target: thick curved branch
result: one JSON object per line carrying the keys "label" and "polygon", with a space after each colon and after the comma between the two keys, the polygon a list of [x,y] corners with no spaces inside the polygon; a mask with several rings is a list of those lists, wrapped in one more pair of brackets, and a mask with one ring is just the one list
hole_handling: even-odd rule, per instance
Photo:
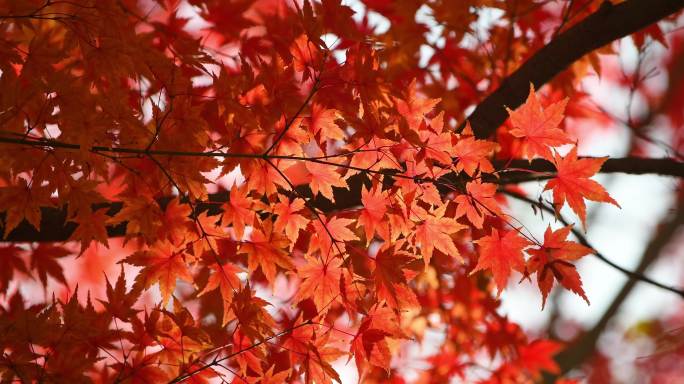
{"label": "thick curved branch", "polygon": [[505,121],[508,115],[504,107],[515,108],[523,103],[527,95],[530,83],[539,87],[552,79],[573,63],[585,55],[617,39],[627,36],[684,8],[684,0],[629,0],[614,6],[606,0],[600,9],[560,35],[526,61],[523,65],[503,81],[497,90],[484,99],[476,108],[468,119],[476,136],[480,138],[488,138]]}
{"label": "thick curved branch", "polygon": [[[326,212],[351,208],[360,205],[362,185],[367,182],[370,174],[383,176],[383,184],[392,185],[395,178],[404,176],[390,172],[373,171],[350,167],[358,173],[348,179],[348,189],[334,188],[334,203],[320,196],[314,196],[307,185],[297,186],[296,194],[311,202],[311,207]],[[25,220],[6,237],[5,241],[18,242],[65,241],[69,239],[76,228],[76,224],[66,221],[66,207],[58,208],[43,207],[40,229],[35,229]],[[683,164],[670,159],[651,159],[626,158],[622,159],[612,159],[614,163],[604,167],[604,171],[634,173],[662,172],[669,175],[684,176]],[[543,160],[536,160],[532,162],[521,160],[512,160],[504,164],[496,164],[507,171],[522,172],[523,176],[540,174],[544,177],[552,176],[553,164]],[[186,197],[186,203],[192,203],[194,215],[206,211],[210,214],[218,214],[221,208],[216,203],[228,201],[228,193],[224,192],[209,195],[209,200],[201,202],[189,202]],[[676,293],[684,298],[684,292],[664,285],[616,265],[599,253],[595,253],[598,258],[629,276]],[[68,149],[79,149],[79,145],[51,141],[47,143],[31,141],[24,143],[20,140],[12,139],[4,142],[43,147],[56,147]],[[433,182],[441,190],[444,185],[461,185],[468,180],[457,174],[449,174],[438,180],[424,180],[424,182]],[[106,209],[109,216],[113,216],[123,208],[121,201],[94,205],[93,210]],[[118,237],[126,235],[126,222],[107,227],[108,237]],[[235,154],[185,152],[172,154],[172,156],[240,156]],[[98,147],[90,150],[97,152],[115,152],[136,153],[137,149]],[[573,232],[583,245],[591,247],[581,233],[574,229]],[[172,197],[159,198],[157,202],[163,210]],[[502,178],[491,181],[506,184],[505,178],[510,176],[507,172]],[[4,229],[4,213],[0,212],[0,229]],[[300,161],[328,162],[316,159],[299,158]],[[515,197],[534,203],[535,202],[523,196],[511,194]],[[329,163],[333,166],[346,167],[342,164]],[[267,161],[269,155],[258,155]],[[553,211],[551,207],[543,206],[540,208]]]}
{"label": "thick curved branch", "polygon": [[[608,158],[599,172],[604,173],[654,174],[666,176],[684,177],[684,163],[672,158],[653,158],[628,157],[624,158]],[[146,156],[153,155],[179,157],[245,158],[262,159],[267,158],[317,162],[325,164],[333,164],[326,161],[318,159],[293,156],[284,156],[261,154],[218,152],[195,152],[168,150],[152,150],[136,148],[118,147],[92,146],[89,151],[100,154],[107,153]],[[556,167],[546,159],[535,159],[531,161],[520,159],[511,160],[494,162],[497,169],[504,170],[507,177],[518,174],[527,175],[531,173],[554,172]],[[23,138],[0,137],[0,143],[47,149],[52,148],[57,148],[69,150],[81,150],[81,145],[53,140],[38,140]]]}
{"label": "thick curved branch", "polygon": [[[41,207],[41,223],[40,228],[36,229],[25,220],[20,223],[5,239],[0,239],[0,241],[15,242],[60,242],[68,240],[77,227],[76,223],[66,221],[67,211],[66,206],[61,208],[49,207]],[[319,195],[314,197],[308,186],[297,186],[298,194],[311,199],[313,206],[324,212],[329,212],[351,208],[361,204],[361,185],[366,178],[362,173],[349,177],[350,190],[333,187],[336,204]],[[195,203],[196,214],[206,212],[210,215],[220,214],[221,210],[221,203],[229,201],[229,193],[225,191],[209,194],[207,200]],[[122,202],[111,202],[92,205],[94,210],[105,209],[108,216],[115,216],[123,207]],[[126,236],[127,221],[116,225],[110,225],[106,226],[108,238]],[[156,200],[162,209],[171,201],[172,197],[164,197]],[[4,232],[5,213],[0,211],[0,233]],[[187,203],[184,198],[180,201]]]}
{"label": "thick curved branch", "polygon": [[[601,173],[652,174],[667,176],[684,177],[684,163],[672,158],[651,158],[627,157],[607,159],[600,170]],[[308,158],[293,156],[281,156],[261,154],[214,152],[194,152],[167,150],[152,150],[135,148],[94,146],[89,151],[99,154],[113,153],[145,156],[154,155],[180,157],[252,158],[256,159],[275,158],[303,161],[308,161],[345,167],[341,164],[337,164],[316,158]],[[500,178],[499,183],[511,183],[548,178],[555,170],[555,166],[550,162],[544,159],[535,159],[531,161],[520,159],[493,162],[496,168],[503,171],[499,173]],[[80,150],[80,145],[53,140],[41,140],[33,139],[0,137],[0,143],[47,149],[56,148],[71,150]],[[354,167],[347,167],[357,171],[364,171]],[[446,177],[452,179],[457,176],[451,174]]]}
{"label": "thick curved branch", "polygon": [[[8,235],[5,241],[22,242],[52,242],[69,240],[77,225],[66,221],[66,209],[45,207],[42,211],[41,227],[37,230],[25,221]],[[619,158],[607,160],[600,171],[604,173],[655,174],[670,176],[684,177],[684,163],[672,159]],[[503,184],[515,183],[552,177],[555,166],[546,160],[538,159],[531,162],[520,159],[496,163],[497,168],[504,171],[500,172],[498,180],[490,176],[487,181]],[[347,209],[361,204],[361,185],[366,178],[361,169],[353,169],[362,172],[348,179],[349,190],[334,187],[335,204],[320,196],[314,197],[307,186],[300,186],[298,193],[310,198],[314,206],[322,211],[327,212]],[[248,157],[261,159],[264,155],[252,154],[236,154],[211,152],[149,151],[144,149],[107,147],[91,147],[93,153],[122,153],[126,154],[203,157]],[[0,137],[0,143],[46,148],[59,148],[69,150],[80,150],[80,145],[51,140],[41,141]],[[197,212],[208,211],[212,214],[219,212],[216,203],[228,201],[228,193],[222,192],[209,196],[208,202],[197,202]],[[113,216],[122,209],[120,201],[95,205],[94,209],[107,209],[107,214]],[[126,222],[115,226],[107,226],[108,237],[117,237],[124,236],[126,232]],[[443,179],[450,184],[462,184],[465,180],[460,175],[448,174]],[[384,182],[391,186],[394,178],[389,171],[384,177]],[[161,207],[165,207],[171,197],[157,200]],[[0,228],[4,228],[4,214],[0,211]],[[304,158],[292,158],[296,160],[308,161]],[[321,160],[310,159],[309,161],[321,162]],[[345,168],[341,163],[339,167]]]}
{"label": "thick curved branch", "polygon": [[[47,241],[67,241],[76,227],[76,223],[66,222],[66,209],[45,207],[42,211],[41,227],[37,230],[25,221],[8,235],[5,241],[24,242]],[[669,176],[684,177],[684,163],[668,158],[653,159],[629,157],[605,160],[601,173],[654,174]],[[556,167],[550,162],[542,159],[536,159],[530,162],[526,160],[516,159],[503,162],[494,163],[500,171],[498,180],[490,177],[488,181],[504,184],[515,183],[552,177]],[[298,193],[311,198],[315,207],[325,212],[347,209],[361,204],[361,185],[366,179],[362,169],[353,169],[362,172],[348,179],[349,190],[334,188],[335,204],[320,196],[314,197],[307,186],[300,186]],[[265,155],[255,154],[237,154],[214,152],[190,152],[163,150],[159,151],[134,148],[108,147],[96,146],[90,149],[95,153],[108,153],[186,157],[241,157],[262,159]],[[58,148],[68,150],[80,150],[80,145],[52,140],[36,140],[0,137],[0,143],[42,148]],[[197,212],[209,211],[211,214],[219,212],[216,203],[228,201],[228,193],[222,192],[209,196],[208,202],[198,202]],[[95,205],[94,209],[107,209],[107,214],[113,216],[122,209],[120,201]],[[120,237],[126,234],[126,222],[115,226],[107,226],[108,237]],[[443,179],[452,184],[464,181],[459,174],[447,174]],[[394,177],[388,172],[384,177],[384,182],[391,186]],[[328,163],[321,160],[291,157],[294,160]],[[157,200],[161,207],[165,207],[171,197]],[[0,228],[4,228],[4,214],[0,211]],[[343,164],[337,166],[344,168]]]}

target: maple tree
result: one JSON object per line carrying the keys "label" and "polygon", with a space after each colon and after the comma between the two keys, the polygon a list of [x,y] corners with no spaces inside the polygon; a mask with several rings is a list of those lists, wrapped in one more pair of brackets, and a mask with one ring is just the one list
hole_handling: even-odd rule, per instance
{"label": "maple tree", "polygon": [[[339,366],[352,361],[361,382],[443,382],[454,379],[480,383],[579,382],[564,374],[588,361],[591,378],[606,370],[606,357],[595,351],[597,340],[637,281],[683,296],[684,292],[643,274],[684,222],[680,196],[635,271],[622,268],[588,242],[587,200],[621,207],[608,188],[594,179],[598,172],[684,176],[679,149],[684,145],[684,39],[680,29],[683,3],[675,0],[577,1],[495,0],[440,1],[120,0],[0,0],[0,369],[0,382],[207,383],[343,382]],[[514,280],[536,284],[540,310],[547,306],[554,285],[591,302],[575,263],[592,254],[630,278],[596,327],[565,343],[555,336],[528,333],[501,312],[501,295]],[[644,143],[662,145],[651,133],[653,122],[667,119],[673,157],[581,157],[582,125],[619,121],[629,128],[631,155],[645,155]],[[658,66],[668,75],[665,86],[652,90],[638,69],[631,77],[614,76],[605,61],[619,54],[615,41],[628,37],[640,55],[655,43],[671,47]],[[649,112],[623,121],[592,103],[581,81],[595,75],[644,98]],[[546,231],[538,234],[519,221],[512,200],[532,206]],[[655,358],[684,353],[676,331]],[[653,320],[645,334],[654,335],[678,322],[676,317]],[[423,345],[437,332],[431,355],[418,357],[410,346]],[[655,373],[654,383],[681,374],[681,367]],[[533,181],[549,193],[530,193],[519,185]],[[418,368],[404,369],[399,361],[421,360]]]}

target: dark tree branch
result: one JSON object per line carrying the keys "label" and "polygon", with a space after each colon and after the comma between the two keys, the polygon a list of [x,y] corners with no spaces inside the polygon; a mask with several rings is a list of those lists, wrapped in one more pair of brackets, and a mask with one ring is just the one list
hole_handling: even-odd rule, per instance
{"label": "dark tree branch", "polygon": [[[328,212],[352,208],[361,204],[361,185],[368,182],[368,177],[381,175],[383,184],[390,186],[397,177],[407,177],[400,174],[393,174],[394,170],[380,171],[349,167],[358,173],[348,179],[348,189],[334,188],[334,203],[319,195],[315,197],[307,185],[296,187],[296,194],[309,201],[313,209]],[[68,241],[78,224],[66,220],[66,207],[57,208],[43,207],[40,229],[35,229],[25,220],[6,237],[5,241],[19,242]],[[670,159],[655,159],[624,158],[607,160],[602,171],[640,174],[649,173],[660,173],[672,176],[684,176],[684,164]],[[546,160],[535,160],[531,162],[523,160],[511,160],[505,163],[495,164],[502,169],[499,179],[489,175],[485,175],[486,180],[503,184],[512,182],[527,181],[532,175],[535,179],[553,177],[554,165]],[[225,191],[209,195],[207,201],[189,201],[187,197],[181,197],[182,202],[192,204],[194,215],[207,211],[210,215],[221,213],[220,203],[228,201],[228,193]],[[596,252],[597,257],[614,268],[631,277],[679,294],[684,297],[684,293],[678,289],[663,285],[640,274],[623,268]],[[438,180],[416,180],[416,182],[430,182],[435,184],[444,193],[446,186],[464,185],[469,179],[460,174],[449,174]],[[124,207],[120,201],[93,205],[93,210],[106,209],[109,216],[113,216]],[[127,222],[112,226],[107,226],[108,237],[118,237],[126,235]],[[77,149],[79,145],[57,142],[37,143],[38,147]],[[198,152],[200,153],[186,152],[181,154],[175,153],[169,156],[220,156],[225,154]],[[130,153],[138,150],[123,148],[103,148],[97,152],[121,152]],[[156,200],[163,210],[173,197],[166,197]],[[580,232],[573,230],[580,243],[591,247]],[[298,160],[329,164],[326,160],[298,158]],[[4,230],[5,213],[0,212],[0,229]],[[534,203],[530,198],[506,192],[514,197]],[[329,163],[330,165],[345,168],[344,164]],[[268,160],[269,155],[261,155],[258,157]],[[541,206],[542,209],[553,211],[551,207]],[[12,138],[11,143],[23,145]],[[36,142],[32,141],[27,145],[36,146]]]}
{"label": "dark tree branch", "polygon": [[554,39],[530,58],[517,70],[504,80],[498,88],[478,105],[468,119],[476,136],[480,138],[489,138],[508,116],[504,106],[515,108],[523,103],[527,95],[530,82],[537,88],[549,81],[583,56],[617,39],[627,36],[684,8],[684,0],[629,0],[614,6],[606,0],[599,10],[589,16]]}
{"label": "dark tree branch", "polygon": [[[24,242],[55,242],[68,240],[76,227],[75,223],[66,221],[66,207],[57,208],[43,207],[41,227],[37,230],[25,221],[8,235],[5,241]],[[601,168],[602,173],[652,174],[668,176],[684,177],[684,163],[668,158],[654,159],[629,157],[625,158],[608,159]],[[515,159],[505,162],[496,162],[495,166],[500,169],[499,178],[488,177],[487,181],[503,184],[517,183],[553,177],[555,166],[546,160],[538,159],[531,161]],[[360,173],[348,179],[349,189],[334,188],[335,204],[319,195],[314,197],[307,186],[300,186],[297,192],[311,199],[314,206],[324,212],[343,210],[361,205],[361,185],[367,177],[363,169],[352,168]],[[81,146],[57,141],[37,142],[33,140],[26,140],[0,137],[0,142],[45,148],[59,148],[76,151]],[[228,201],[228,192],[220,192],[209,196],[208,201],[196,203],[198,213],[208,211],[212,215],[220,212],[217,204]],[[156,155],[185,156],[239,157],[243,154],[231,154],[204,152],[148,151]],[[99,153],[145,154],[145,149],[100,147],[93,147],[92,151]],[[94,209],[107,209],[107,214],[113,216],[122,209],[120,201],[95,205]],[[113,226],[107,226],[108,237],[117,237],[124,236],[126,232],[126,222]],[[466,181],[460,175],[450,174],[444,177],[445,181],[451,184]],[[394,179],[390,172],[385,173],[373,171],[384,176],[386,184],[391,185]],[[161,207],[165,207],[171,198],[167,197],[157,200]],[[4,228],[4,213],[0,212],[0,228]],[[245,157],[262,158],[262,155],[244,154]],[[316,158],[308,161],[329,163]],[[307,161],[304,157],[296,160]],[[331,167],[337,165],[330,162]],[[340,163],[341,168],[346,167]]]}
{"label": "dark tree branch", "polygon": [[[40,228],[36,229],[25,220],[20,223],[5,239],[0,239],[0,241],[15,242],[60,242],[68,240],[77,227],[76,223],[66,221],[67,211],[66,206],[61,208],[49,207],[41,207],[41,223]],[[320,195],[314,197],[307,185],[298,187],[298,193],[303,196],[312,200],[312,205],[323,212],[329,212],[351,208],[361,204],[361,185],[366,177],[362,173],[349,177],[349,184],[357,187],[347,190],[334,187],[335,204]],[[210,215],[220,214],[220,204],[229,201],[229,192],[221,190],[221,192],[209,194],[208,200],[195,203],[196,214],[206,212]],[[122,202],[111,202],[92,205],[94,210],[105,209],[108,216],[115,216],[123,207]],[[116,225],[107,225],[107,232],[109,238],[126,236],[127,222],[123,222]],[[157,199],[157,202],[163,210],[173,197],[165,197]],[[4,232],[5,218],[5,213],[0,211],[0,233]],[[187,203],[187,198],[181,198],[181,202]]]}
{"label": "dark tree branch", "polygon": [[[261,154],[218,152],[214,151],[204,152],[195,152],[168,150],[153,150],[134,148],[118,147],[94,146],[90,148],[91,152],[103,155],[108,153],[144,156],[154,155],[180,157],[207,157],[230,158],[283,159],[314,162],[363,172],[384,173],[341,164],[318,158]],[[684,163],[672,158],[651,158],[627,157],[608,159],[602,166],[600,173],[653,174],[667,176],[684,177]],[[501,178],[500,183],[513,183],[548,178],[555,170],[555,166],[550,162],[544,159],[535,159],[531,161],[520,159],[510,159],[512,160],[494,162]],[[0,143],[9,144],[46,149],[57,148],[68,150],[80,150],[80,145],[55,140],[0,137]],[[453,178],[454,174],[447,177]]]}
{"label": "dark tree branch", "polygon": [[[670,158],[652,158],[626,157],[624,158],[611,158],[606,161],[601,168],[600,173],[623,173],[636,175],[651,174],[666,176],[684,177],[684,163]],[[516,159],[508,162],[496,162],[497,169],[523,169],[538,172],[555,172],[555,166],[549,161],[542,159],[536,159],[531,162],[520,159]]]}
{"label": "dark tree branch", "polygon": [[[627,157],[625,158],[613,158],[606,161],[601,168],[600,173],[621,173],[637,175],[650,174],[665,176],[684,177],[684,163],[670,158],[649,158]],[[552,177],[556,170],[554,164],[544,159],[536,159],[531,162],[520,159],[516,159],[509,161],[503,161],[495,162],[495,168],[503,170],[500,174],[501,183],[514,183],[547,178]]]}
{"label": "dark tree branch", "polygon": [[[361,204],[361,185],[366,182],[369,175],[383,176],[383,184],[392,185],[395,178],[408,176],[397,174],[393,174],[394,170],[379,171],[362,169],[315,158],[299,158],[292,157],[291,160],[310,161],[353,170],[359,173],[348,179],[348,189],[334,188],[334,203],[320,196],[314,196],[308,186],[298,186],[296,193],[311,202],[311,206],[324,212],[328,212],[352,208]],[[36,229],[24,221],[8,235],[5,241],[20,242],[57,241],[65,241],[69,239],[76,228],[76,223],[66,221],[66,207],[57,208],[43,207],[40,229]],[[515,159],[495,164],[500,169],[498,178],[485,174],[487,181],[505,184],[553,177],[555,166],[546,160],[538,159],[532,162]],[[608,159],[604,164],[601,172],[616,172],[638,174],[652,173],[673,176],[684,177],[684,163],[668,159],[622,158],[620,159]],[[244,157],[264,159],[275,158],[289,158],[284,156],[203,152],[152,151],[132,148],[91,147],[93,153],[111,153],[146,154],[150,157],[152,152],[159,155],[176,156]],[[224,191],[209,196],[207,201],[197,202],[188,201],[186,197],[180,197],[184,203],[192,203],[194,215],[206,211],[210,214],[217,214],[221,212],[219,203],[228,201],[228,193]],[[6,138],[0,137],[0,142],[43,148],[60,148],[69,150],[80,149],[79,145],[50,140],[33,140]],[[424,180],[415,182],[431,182],[444,192],[444,186],[462,185],[469,179],[460,174],[449,174],[438,180]],[[673,288],[665,286],[621,267],[597,253],[597,257],[613,267],[630,276],[674,292],[680,292]],[[107,209],[108,216],[113,216],[122,209],[121,201],[94,205],[94,210]],[[126,234],[127,223],[123,222],[115,226],[107,226],[108,237],[120,237]],[[159,198],[157,202],[163,210],[172,197]],[[573,231],[580,241],[587,246],[586,241],[579,232]],[[4,229],[4,213],[0,212],[0,229]]]}
{"label": "dark tree branch", "polygon": [[[146,156],[152,155],[180,157],[208,157],[225,158],[282,159],[313,162],[345,168],[345,165],[318,158],[309,158],[293,156],[241,153],[217,152],[213,151],[205,152],[194,152],[170,150],[152,150],[136,148],[118,147],[94,146],[89,149],[94,153],[103,154],[107,153]],[[684,163],[672,158],[651,158],[627,157],[608,159],[601,168],[601,173],[656,174],[666,176],[684,177]],[[496,169],[505,170],[504,174],[508,177],[515,175],[528,175],[532,173],[555,172],[555,166],[550,162],[544,159],[535,159],[531,161],[520,159],[514,159],[506,161],[495,161]],[[47,149],[54,148],[69,150],[81,150],[80,144],[67,143],[55,140],[0,137],[0,143]],[[358,171],[365,171],[360,168],[346,166],[346,168]]]}

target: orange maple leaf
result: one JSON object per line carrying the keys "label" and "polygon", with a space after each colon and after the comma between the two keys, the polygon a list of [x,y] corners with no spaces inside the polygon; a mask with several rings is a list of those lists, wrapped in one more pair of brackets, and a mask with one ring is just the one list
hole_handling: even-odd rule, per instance
{"label": "orange maple leaf", "polygon": [[170,379],[170,375],[156,364],[155,355],[148,355],[138,351],[127,363],[120,363],[112,364],[112,368],[116,369],[124,377],[126,377],[126,381],[132,384],[142,384],[156,382],[165,382]]}
{"label": "orange maple leaf", "polygon": [[105,221],[110,225],[117,225],[123,222],[127,222],[126,229],[126,236],[130,237],[139,235],[143,237],[148,244],[154,243],[157,238],[158,232],[162,225],[161,218],[163,216],[161,209],[155,200],[151,198],[125,198],[123,201],[123,208],[114,216]]}
{"label": "orange maple leaf", "polygon": [[[104,198],[96,189],[98,183],[93,180],[85,180],[81,179],[68,185],[67,191],[64,192],[67,203],[67,218],[72,219],[80,212],[88,213],[92,211],[92,207],[94,204],[103,202]],[[61,194],[63,192],[57,192]]]}
{"label": "orange maple leaf", "polygon": [[201,296],[218,288],[222,298],[224,313],[222,325],[226,325],[228,321],[228,315],[230,311],[230,306],[233,294],[240,288],[240,280],[236,274],[242,270],[231,263],[227,263],[222,265],[215,263],[210,267],[214,271],[210,276],[206,285],[202,291],[197,294],[198,297]]}
{"label": "orange maple leaf", "polygon": [[512,135],[518,138],[522,138],[524,143],[523,151],[523,155],[529,159],[533,158],[536,154],[548,159],[552,159],[552,154],[549,148],[572,143],[572,141],[565,132],[558,127],[564,116],[564,112],[568,99],[557,102],[544,109],[539,101],[532,84],[530,84],[530,91],[527,99],[525,103],[514,111],[507,108],[513,128],[509,131]]}
{"label": "orange maple leaf", "polygon": [[497,185],[490,183],[482,183],[478,180],[467,183],[466,188],[467,194],[458,195],[454,200],[457,204],[455,217],[458,218],[465,215],[472,224],[477,228],[482,228],[485,216],[498,216],[502,214],[501,210],[494,197],[496,195]]}
{"label": "orange maple leaf", "polygon": [[265,357],[263,350],[256,348],[252,348],[253,342],[237,327],[232,337],[232,347],[234,351],[242,351],[234,356],[236,362],[242,375],[246,375],[248,369],[259,374],[263,374],[263,368],[261,364]]}
{"label": "orange maple leaf", "polygon": [[259,266],[271,285],[275,280],[276,268],[278,266],[286,270],[292,270],[294,267],[291,258],[286,252],[289,241],[281,234],[274,231],[271,222],[267,220],[262,223],[254,227],[249,240],[242,243],[239,252],[247,254],[248,262],[248,272],[253,273]]}
{"label": "orange maple leaf", "polygon": [[395,98],[393,98],[398,112],[405,118],[411,130],[417,131],[424,119],[425,115],[431,111],[441,100],[424,98],[417,95],[416,86],[416,81],[415,79],[411,81],[407,91],[406,100]]}
{"label": "orange maple leaf", "polygon": [[137,252],[124,259],[123,262],[133,265],[143,267],[135,279],[135,284],[145,289],[149,287],[158,282],[161,293],[163,303],[167,303],[173,292],[175,290],[177,278],[191,283],[193,279],[185,259],[190,256],[167,241],[161,241],[154,244],[147,250]]}
{"label": "orange maple leaf", "polygon": [[274,373],[275,364],[273,365],[261,376],[256,378],[252,377],[247,377],[246,382],[250,384],[255,384],[257,383],[262,384],[278,384],[285,383],[290,374],[290,369],[283,370],[278,372],[279,373]]}
{"label": "orange maple leaf", "polygon": [[300,117],[288,122],[283,114],[275,125],[273,140],[279,139],[275,147],[277,154],[287,156],[303,156],[302,144],[306,144],[309,140],[309,134],[301,126],[303,119]]}
{"label": "orange maple leaf", "polygon": [[314,195],[318,194],[319,192],[325,197],[334,202],[334,199],[332,187],[347,188],[347,184],[345,180],[336,170],[334,166],[312,162],[306,162],[305,166],[311,176],[310,183],[310,187]]}
{"label": "orange maple leaf", "polygon": [[308,250],[309,254],[314,252],[320,250],[322,254],[327,255],[332,252],[337,254],[337,248],[343,252],[344,250],[344,242],[359,240],[359,238],[347,227],[355,221],[351,219],[332,217],[328,219],[321,217],[321,220],[312,221],[314,229],[314,233],[311,237]]}
{"label": "orange maple leaf", "polygon": [[[349,166],[371,170],[388,169],[396,169],[400,167],[400,163],[389,149],[398,143],[390,140],[373,137],[370,141],[358,142],[350,142],[345,148],[350,152],[354,152]],[[348,171],[348,174],[352,174],[357,171]],[[356,150],[363,149],[360,151]]]}
{"label": "orange maple leaf", "polygon": [[251,197],[248,196],[250,192],[246,185],[239,188],[235,183],[231,188],[229,200],[222,205],[223,213],[221,220],[221,225],[225,226],[232,225],[236,235],[237,239],[242,239],[244,232],[245,226],[252,226],[256,214],[252,208],[254,201]]}
{"label": "orange maple leaf", "polygon": [[506,285],[508,279],[513,269],[521,271],[524,269],[524,263],[523,250],[533,243],[518,235],[514,230],[506,232],[501,237],[496,228],[492,228],[491,235],[480,238],[474,242],[479,245],[480,249],[478,263],[475,268],[471,271],[471,275],[478,271],[486,269],[491,269],[499,294]]}
{"label": "orange maple leaf", "polygon": [[259,105],[264,106],[270,104],[270,99],[268,93],[268,91],[264,85],[265,84],[258,84],[243,94],[238,97],[239,103],[244,106],[252,106]]}
{"label": "orange maple leaf", "polygon": [[461,259],[460,254],[451,236],[467,227],[457,222],[455,218],[444,217],[447,205],[444,205],[429,213],[425,212],[421,213],[419,208],[414,206],[414,212],[418,218],[423,220],[420,224],[416,226],[413,236],[415,240],[415,244],[420,247],[424,259],[425,267],[429,265],[433,252],[434,248],[454,258]]}
{"label": "orange maple leaf", "polygon": [[305,80],[310,74],[310,69],[311,71],[320,57],[319,50],[309,38],[306,34],[302,34],[294,41],[290,48],[290,52],[293,57],[294,67],[297,72],[304,72]]}
{"label": "orange maple leaf", "polygon": [[292,248],[298,239],[300,229],[305,229],[310,220],[301,215],[296,213],[305,208],[305,201],[300,198],[296,198],[290,202],[286,196],[279,195],[279,203],[274,205],[273,212],[277,217],[274,223],[274,230],[278,232],[284,232],[290,241],[290,248]]}
{"label": "orange maple leaf", "polygon": [[329,261],[309,256],[305,256],[306,264],[297,268],[298,275],[303,279],[299,287],[296,297],[296,302],[311,298],[320,314],[325,314],[340,294],[340,281],[342,270],[342,260],[337,257],[331,257]]}
{"label": "orange maple leaf", "polygon": [[367,364],[381,368],[389,372],[391,357],[391,351],[388,343],[388,339],[405,336],[398,325],[398,320],[396,315],[390,307],[376,307],[366,318],[359,327],[357,333],[352,341],[350,350],[355,360],[360,378]]}
{"label": "orange maple leaf", "polygon": [[344,131],[339,127],[335,120],[341,119],[341,112],[335,109],[327,109],[321,105],[313,102],[311,109],[311,115],[309,121],[309,130],[314,136],[320,132],[322,140],[328,139],[343,140],[345,137]]}
{"label": "orange maple leaf", "polygon": [[370,191],[363,187],[361,193],[361,200],[364,208],[361,211],[358,221],[357,227],[363,227],[366,235],[366,241],[368,245],[373,238],[376,231],[381,238],[386,239],[389,237],[389,228],[384,218],[387,211],[387,197],[383,195],[382,190],[376,184]]}
{"label": "orange maple leaf", "polygon": [[361,376],[366,362],[373,366],[379,367],[389,371],[389,363],[391,359],[391,353],[386,338],[388,332],[378,329],[364,329],[362,328],[353,340],[351,344],[351,351],[354,356],[359,374]]}
{"label": "orange maple leaf", "polygon": [[423,144],[422,149],[417,157],[420,158],[423,156],[427,159],[436,161],[447,166],[452,163],[451,153],[453,152],[452,139],[452,133],[442,133],[436,134],[427,130],[422,130],[419,135]]}
{"label": "orange maple leaf", "polygon": [[313,326],[302,326],[301,319],[298,318],[285,329],[289,329],[300,326],[283,336],[282,343],[284,349],[290,352],[290,357],[292,362],[299,362],[307,372],[312,382],[324,384],[332,384],[333,380],[341,384],[340,376],[333,368],[330,363],[346,354],[337,348],[328,345],[332,332],[321,333]]}
{"label": "orange maple leaf", "polygon": [[571,151],[564,157],[560,156],[557,152],[553,155],[553,161],[556,167],[557,171],[556,177],[548,181],[543,190],[553,189],[554,206],[557,212],[562,208],[563,204],[567,201],[570,207],[579,217],[584,228],[586,219],[586,210],[584,199],[600,202],[607,202],[620,207],[619,205],[600,184],[595,181],[588,179],[599,171],[602,165],[608,157],[591,159],[577,159],[577,147],[573,147]]}
{"label": "orange maple leaf", "polygon": [[167,205],[161,217],[161,225],[158,230],[158,236],[162,239],[167,239],[174,244],[180,244],[189,235],[192,228],[192,220],[189,219],[192,210],[189,204],[181,204],[179,198],[173,198]]}
{"label": "orange maple leaf", "polygon": [[[279,187],[288,190],[292,188],[284,177],[275,168],[265,161],[257,160],[251,160],[240,165],[246,180],[248,190],[268,196],[276,193]],[[289,166],[288,161],[274,159],[270,162],[284,172]]]}
{"label": "orange maple leaf", "polygon": [[272,336],[276,327],[274,320],[265,308],[270,303],[255,295],[255,293],[250,287],[248,283],[241,289],[234,292],[231,302],[230,310],[227,316],[228,321],[237,320],[240,332],[253,340],[262,339],[266,336]]}
{"label": "orange maple leaf", "polygon": [[[455,166],[455,170],[459,172],[463,171],[470,176],[473,176],[478,169],[480,172],[489,173],[495,172],[493,166],[488,158],[498,147],[497,143],[484,140],[477,140],[472,136],[472,129],[467,121],[464,132],[453,147],[452,154],[457,160]],[[470,135],[466,135],[466,133],[471,133]]]}

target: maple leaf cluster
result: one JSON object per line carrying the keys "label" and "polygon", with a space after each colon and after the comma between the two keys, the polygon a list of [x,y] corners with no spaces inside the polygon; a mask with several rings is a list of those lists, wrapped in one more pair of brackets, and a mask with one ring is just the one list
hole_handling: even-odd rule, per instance
{"label": "maple leaf cluster", "polygon": [[[466,123],[465,112],[482,90],[465,80],[485,78],[476,65],[484,55],[454,43],[431,58],[445,81],[431,82],[418,69],[417,54],[426,26],[412,21],[419,5],[366,1],[368,8],[392,21],[392,29],[384,34],[374,31],[367,18],[357,21],[351,8],[338,1],[309,2],[192,0],[179,1],[0,1],[2,40],[0,47],[1,94],[0,209],[4,214],[1,233],[6,239],[23,230],[43,231],[48,209],[61,211],[65,243],[9,244],[0,246],[0,375],[3,381],[52,382],[210,382],[221,379],[235,383],[342,382],[338,366],[353,359],[358,375],[367,382],[402,378],[394,358],[435,330],[445,338],[421,375],[424,383],[469,376],[469,368],[480,365],[484,351],[493,365],[483,382],[521,382],[540,379],[542,372],[560,372],[552,358],[562,347],[552,340],[533,340],[498,311],[500,294],[513,275],[536,281],[544,304],[555,283],[589,301],[574,263],[593,249],[569,239],[573,226],[546,229],[542,242],[510,216],[505,195],[507,169],[501,159],[544,159],[554,165],[554,172],[536,174],[546,180],[556,214],[567,204],[586,227],[585,200],[618,204],[601,185],[592,179],[607,158],[579,158],[576,141],[562,127],[568,99],[548,103],[532,86],[525,104],[509,110],[510,120],[501,128],[508,141],[481,140]],[[104,248],[118,249],[119,274],[113,285],[107,275],[99,293],[79,291],[60,261]],[[468,25],[484,3],[503,8],[503,2],[464,1],[441,13],[446,3],[430,4],[436,17],[449,25]],[[43,290],[64,285],[72,290],[35,303],[17,284],[35,277]],[[523,26],[545,38],[534,18],[522,18]],[[450,77],[463,86],[457,90],[443,91]],[[464,73],[447,73],[453,58]],[[448,39],[462,39],[469,30],[456,30]],[[208,26],[198,29],[191,25],[199,19]],[[193,19],[183,15],[184,8],[193,9]],[[519,60],[525,53],[514,52],[509,60]]]}

